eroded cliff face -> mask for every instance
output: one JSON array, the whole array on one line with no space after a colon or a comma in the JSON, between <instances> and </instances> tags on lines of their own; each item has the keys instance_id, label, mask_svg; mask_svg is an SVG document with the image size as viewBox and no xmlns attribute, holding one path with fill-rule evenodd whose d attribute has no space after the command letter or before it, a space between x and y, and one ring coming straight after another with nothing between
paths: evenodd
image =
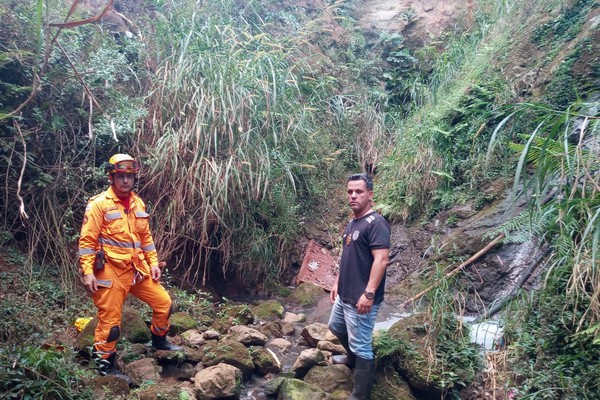
<instances>
[{"instance_id":1,"label":"eroded cliff face","mask_svg":"<svg viewBox=\"0 0 600 400\"><path fill-rule=\"evenodd\" d=\"M454 0L437 1L433 0L356 0L351 2L360 26L365 32L378 33L401 33L405 38L405 45L409 48L413 49L425 46L436 40L445 33L459 29L468 29L473 20L473 0L462 1Z\"/></svg>"}]
</instances>

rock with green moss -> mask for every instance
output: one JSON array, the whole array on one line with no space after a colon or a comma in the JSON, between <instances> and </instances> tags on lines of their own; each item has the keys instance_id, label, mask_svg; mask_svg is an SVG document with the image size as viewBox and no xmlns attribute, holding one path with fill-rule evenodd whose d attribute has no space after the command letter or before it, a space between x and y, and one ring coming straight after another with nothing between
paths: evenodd
<instances>
[{"instance_id":1,"label":"rock with green moss","mask_svg":"<svg viewBox=\"0 0 600 400\"><path fill-rule=\"evenodd\" d=\"M202 348L203 355L202 360L202 364L205 366L213 366L222 363L228 364L237 368L242 372L242 376L244 381L250 378L254 372L255 366L252 357L249 352L247 347L239 342L227 339L224 339L219 341L213 340L206 342Z\"/></svg>"},{"instance_id":2,"label":"rock with green moss","mask_svg":"<svg viewBox=\"0 0 600 400\"><path fill-rule=\"evenodd\" d=\"M133 308L124 305L122 315L122 320L121 331L122 337L127 339L130 343L145 343L151 340L151 333L149 328L143 319L139 311Z\"/></svg>"},{"instance_id":3,"label":"rock with green moss","mask_svg":"<svg viewBox=\"0 0 600 400\"><path fill-rule=\"evenodd\" d=\"M456 358L452 364L434 363L429 362L430 354L431 338L427 335L431 323L426 313L412 315L395 323L387 332L393 342L398 343L390 354L390 349L386 350L388 359L392 360L401 376L405 377L412 387L432 397L438 397L455 389L453 382L460 382L468 385L474 378L474 371L477 367L477 352L475 348L465 348L462 360ZM461 361L472 365L471 372L460 368ZM442 378L446 376L454 376L453 381ZM463 344L457 342L456 347ZM453 344L444 343L448 346Z\"/></svg>"},{"instance_id":4,"label":"rock with green moss","mask_svg":"<svg viewBox=\"0 0 600 400\"><path fill-rule=\"evenodd\" d=\"M255 372L260 375L263 376L269 373L274 374L278 374L281 370L281 364L275 354L270 350L264 347L260 346L251 346L249 350L255 366Z\"/></svg>"},{"instance_id":5,"label":"rock with green moss","mask_svg":"<svg viewBox=\"0 0 600 400\"><path fill-rule=\"evenodd\" d=\"M182 400L196 400L196 394L194 388L191 383L187 382L178 383L176 386L169 382L158 382L151 385L144 385L130 393L136 398L134 399L145 400L175 399Z\"/></svg>"},{"instance_id":6,"label":"rock with green moss","mask_svg":"<svg viewBox=\"0 0 600 400\"><path fill-rule=\"evenodd\" d=\"M401 400L416 400L409 385L394 369L392 365L386 365L382 371L378 371L371 393L371 398L374 399Z\"/></svg>"},{"instance_id":7,"label":"rock with green moss","mask_svg":"<svg viewBox=\"0 0 600 400\"><path fill-rule=\"evenodd\" d=\"M145 343L150 341L151 335L149 328L137 310L128 306L123 306L121 332L120 338L124 338L131 343ZM77 338L75 347L79 351L87 352L94 345L94 332L97 326L97 317L94 317L84 328Z\"/></svg>"},{"instance_id":8,"label":"rock with green moss","mask_svg":"<svg viewBox=\"0 0 600 400\"><path fill-rule=\"evenodd\" d=\"M197 328L197 322L188 314L184 312L178 312L173 314L170 318L170 322L171 326L169 331L174 334L179 334L189 330Z\"/></svg>"},{"instance_id":9,"label":"rock with green moss","mask_svg":"<svg viewBox=\"0 0 600 400\"><path fill-rule=\"evenodd\" d=\"M259 319L267 320L274 319L279 320L283 318L284 313L284 309L283 305L276 300L268 300L252 308L252 313Z\"/></svg>"},{"instance_id":10,"label":"rock with green moss","mask_svg":"<svg viewBox=\"0 0 600 400\"><path fill-rule=\"evenodd\" d=\"M303 282L293 290L292 294L288 297L288 301L305 307L312 307L316 305L327 293L320 287L311 283Z\"/></svg>"},{"instance_id":11,"label":"rock with green moss","mask_svg":"<svg viewBox=\"0 0 600 400\"><path fill-rule=\"evenodd\" d=\"M324 366L316 366L312 367L303 379L307 383L317 386L327 393L331 393L338 391L351 392L353 388L353 375L351 370L345 365L337 364L338 365ZM381 397L372 397L378 399Z\"/></svg>"},{"instance_id":12,"label":"rock with green moss","mask_svg":"<svg viewBox=\"0 0 600 400\"><path fill-rule=\"evenodd\" d=\"M221 333L226 333L231 327L241 325L249 325L253 324L256 318L249 306L246 304L237 305L225 304L219 305L218 317L211 323L211 327Z\"/></svg>"},{"instance_id":13,"label":"rock with green moss","mask_svg":"<svg viewBox=\"0 0 600 400\"><path fill-rule=\"evenodd\" d=\"M279 387L279 392L278 399L283 400L322 400L327 398L327 394L317 386L305 382L299 379L291 378L286 378Z\"/></svg>"}]
</instances>

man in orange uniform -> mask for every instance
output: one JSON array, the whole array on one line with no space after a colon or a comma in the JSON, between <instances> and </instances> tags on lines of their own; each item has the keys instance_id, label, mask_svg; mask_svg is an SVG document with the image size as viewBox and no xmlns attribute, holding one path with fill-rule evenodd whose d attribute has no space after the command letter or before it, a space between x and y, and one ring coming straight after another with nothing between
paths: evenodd
<instances>
[{"instance_id":1,"label":"man in orange uniform","mask_svg":"<svg viewBox=\"0 0 600 400\"><path fill-rule=\"evenodd\" d=\"M100 363L100 371L107 374L120 375L115 371L116 344L120 334L122 307L128 294L132 294L149 305L153 310L151 327L153 348L163 350L180 350L181 347L170 344L166 339L172 307L171 298L159 281L161 274L156 250L149 226L149 216L146 212L144 202L132 191L139 169L139 165L134 158L126 154L114 154L105 166L109 175L110 187L104 192L91 198L86 208L79 243L80 266L83 274L83 283L98 309L98 323L95 333L94 351L96 356L107 361Z\"/></svg>"}]
</instances>

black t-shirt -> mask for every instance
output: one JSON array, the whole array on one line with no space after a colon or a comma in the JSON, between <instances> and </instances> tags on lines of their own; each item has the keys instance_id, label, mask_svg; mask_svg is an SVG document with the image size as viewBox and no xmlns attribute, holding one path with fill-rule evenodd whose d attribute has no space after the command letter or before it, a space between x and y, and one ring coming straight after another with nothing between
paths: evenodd
<instances>
[{"instance_id":1,"label":"black t-shirt","mask_svg":"<svg viewBox=\"0 0 600 400\"><path fill-rule=\"evenodd\" d=\"M387 221L377 212L372 212L360 218L351 220L343 233L343 250L340 265L340 275L338 281L338 293L342 301L349 304L355 305L367 286L369 279L374 259L370 250L375 249L390 249L390 227ZM385 273L375 293L374 304L378 304L383 300L385 285Z\"/></svg>"}]
</instances>

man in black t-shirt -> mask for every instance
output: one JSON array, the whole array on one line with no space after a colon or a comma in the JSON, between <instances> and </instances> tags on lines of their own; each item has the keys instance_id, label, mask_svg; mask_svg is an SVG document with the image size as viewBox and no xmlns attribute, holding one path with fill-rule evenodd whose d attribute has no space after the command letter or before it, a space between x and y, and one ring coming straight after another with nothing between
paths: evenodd
<instances>
[{"instance_id":1,"label":"man in black t-shirt","mask_svg":"<svg viewBox=\"0 0 600 400\"><path fill-rule=\"evenodd\" d=\"M356 174L348 177L347 190L349 204L355 216L347 226L343 235L343 249L340 261L338 278L331 291L330 296L333 306L329 322L329 330L337 336L348 353L348 365L355 366L354 375L354 388L350 400L368 399L374 379L375 363L372 345L372 338L375 321L379 307L383 299L385 283L385 273L389 257L390 239L390 227L386 220L372 209L373 189L372 178L367 174Z\"/></svg>"}]
</instances>

